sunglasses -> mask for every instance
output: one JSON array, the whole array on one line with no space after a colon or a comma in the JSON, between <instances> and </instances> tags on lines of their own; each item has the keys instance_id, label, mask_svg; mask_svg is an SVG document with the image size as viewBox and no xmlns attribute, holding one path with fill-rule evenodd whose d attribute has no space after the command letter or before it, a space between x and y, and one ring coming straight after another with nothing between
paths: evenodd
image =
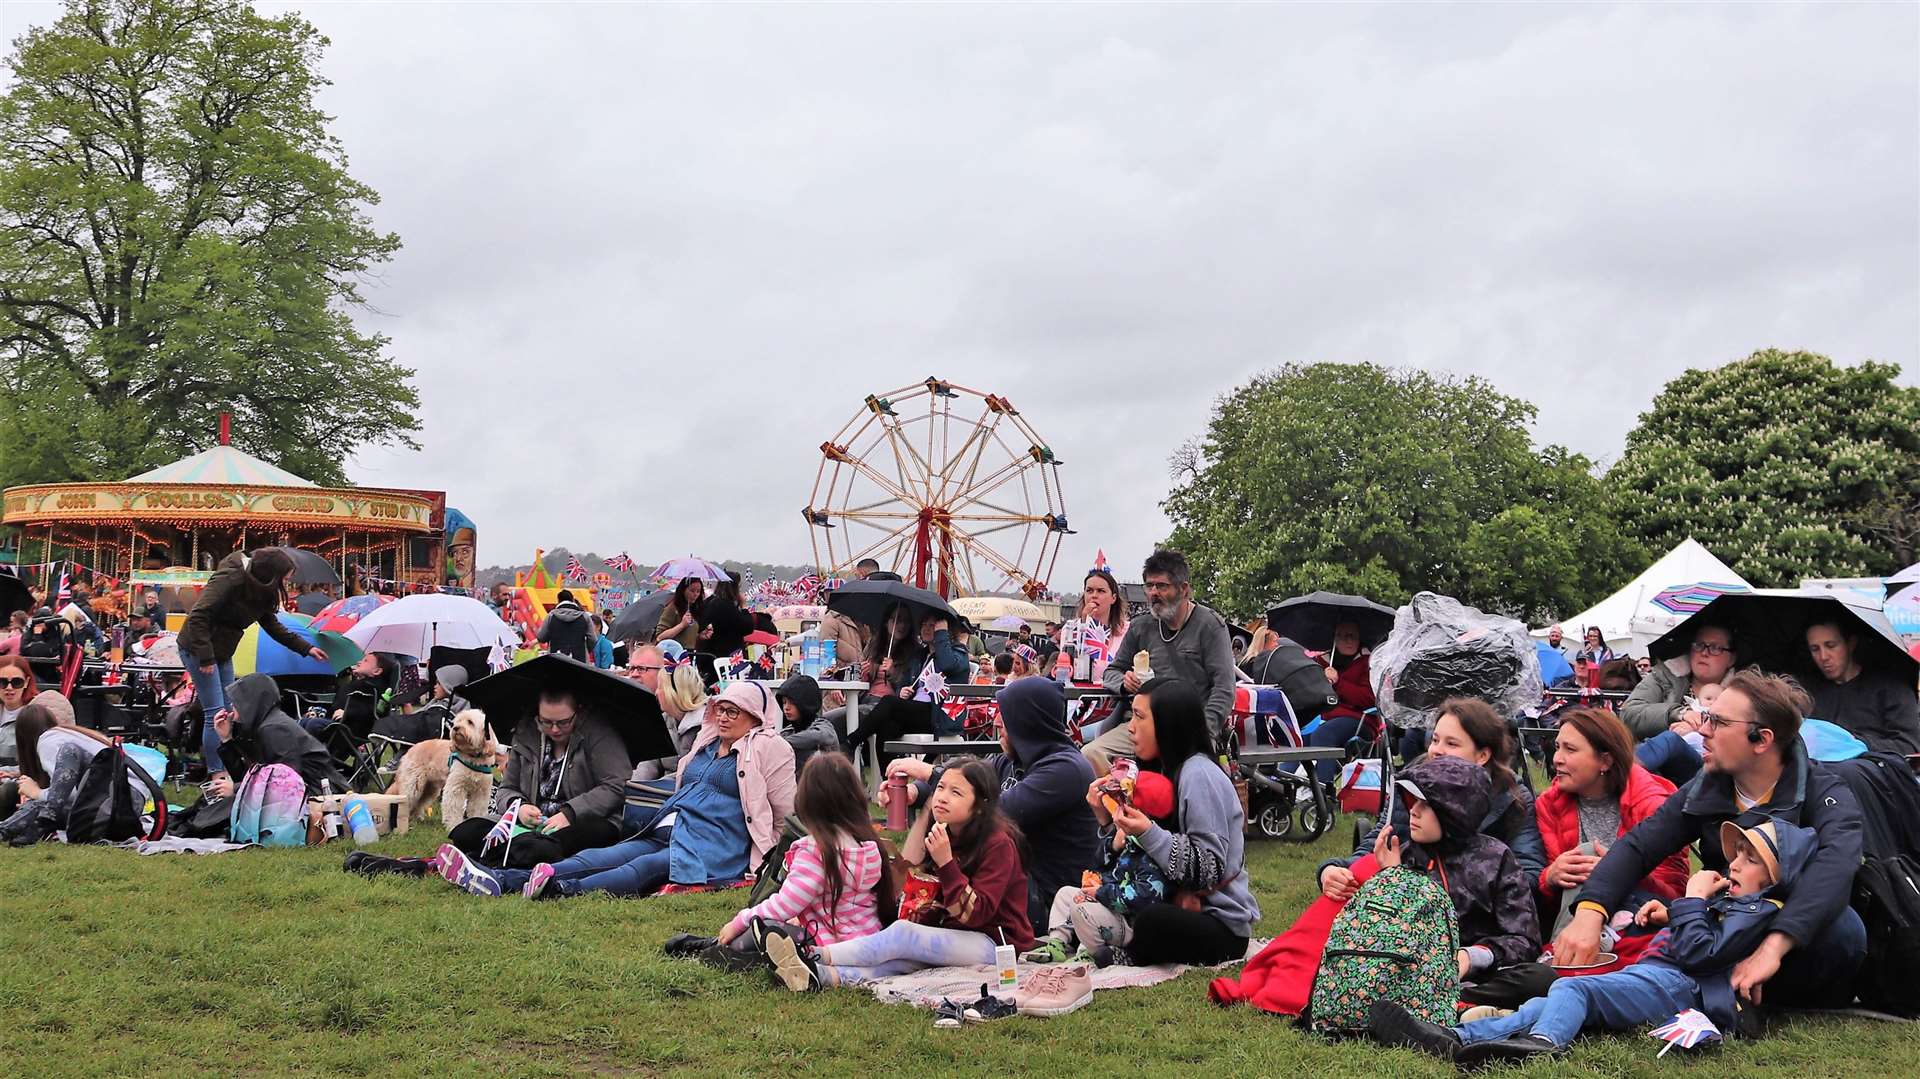
<instances>
[{"instance_id":1,"label":"sunglasses","mask_svg":"<svg viewBox=\"0 0 1920 1079\"><path fill-rule=\"evenodd\" d=\"M13 677L9 678L0 678L0 689L16 690L24 688L29 684L27 680L19 677Z\"/></svg>"}]
</instances>

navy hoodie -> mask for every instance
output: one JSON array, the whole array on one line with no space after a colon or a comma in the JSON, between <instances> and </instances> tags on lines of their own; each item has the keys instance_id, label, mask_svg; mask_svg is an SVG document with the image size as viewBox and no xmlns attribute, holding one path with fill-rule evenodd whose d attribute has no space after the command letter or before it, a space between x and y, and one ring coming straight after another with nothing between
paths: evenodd
<instances>
[{"instance_id":1,"label":"navy hoodie","mask_svg":"<svg viewBox=\"0 0 1920 1079\"><path fill-rule=\"evenodd\" d=\"M1053 895L1064 886L1080 887L1084 871L1101 865L1096 821L1085 797L1094 777L1092 769L1066 732L1066 701L1063 688L1051 679L1031 676L1006 685L996 698L1012 752L995 754L985 759L1001 778L1000 809L1019 826L1026 840L1030 914L1035 926L1045 926ZM944 769L935 770L929 784L937 784Z\"/></svg>"}]
</instances>

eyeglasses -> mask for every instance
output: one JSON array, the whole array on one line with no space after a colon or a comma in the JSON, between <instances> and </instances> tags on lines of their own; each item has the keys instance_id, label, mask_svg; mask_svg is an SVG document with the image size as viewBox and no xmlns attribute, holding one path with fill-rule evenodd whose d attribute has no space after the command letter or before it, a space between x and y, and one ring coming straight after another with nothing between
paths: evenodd
<instances>
[{"instance_id":1,"label":"eyeglasses","mask_svg":"<svg viewBox=\"0 0 1920 1079\"><path fill-rule=\"evenodd\" d=\"M575 716L570 716L560 719L551 719L539 716L536 720L537 725L543 729L554 730L567 728L575 723Z\"/></svg>"},{"instance_id":2,"label":"eyeglasses","mask_svg":"<svg viewBox=\"0 0 1920 1079\"><path fill-rule=\"evenodd\" d=\"M1703 713L1703 721L1708 730L1717 730L1725 727L1743 724L1749 726L1760 726L1757 720L1738 720L1710 711Z\"/></svg>"},{"instance_id":3,"label":"eyeglasses","mask_svg":"<svg viewBox=\"0 0 1920 1079\"><path fill-rule=\"evenodd\" d=\"M640 664L638 665L627 665L626 670L630 672L653 671L658 671L666 669L664 665L650 665Z\"/></svg>"},{"instance_id":4,"label":"eyeglasses","mask_svg":"<svg viewBox=\"0 0 1920 1079\"><path fill-rule=\"evenodd\" d=\"M720 701L709 704L709 711L713 713L716 719L725 719L747 715L744 710L729 702Z\"/></svg>"},{"instance_id":5,"label":"eyeglasses","mask_svg":"<svg viewBox=\"0 0 1920 1079\"><path fill-rule=\"evenodd\" d=\"M0 678L0 689L16 690L24 688L29 684L27 680L19 677L14 677L10 678Z\"/></svg>"},{"instance_id":6,"label":"eyeglasses","mask_svg":"<svg viewBox=\"0 0 1920 1079\"><path fill-rule=\"evenodd\" d=\"M1694 653L1712 657L1716 657L1730 653L1732 650L1730 646L1696 641L1690 644L1690 650Z\"/></svg>"}]
</instances>

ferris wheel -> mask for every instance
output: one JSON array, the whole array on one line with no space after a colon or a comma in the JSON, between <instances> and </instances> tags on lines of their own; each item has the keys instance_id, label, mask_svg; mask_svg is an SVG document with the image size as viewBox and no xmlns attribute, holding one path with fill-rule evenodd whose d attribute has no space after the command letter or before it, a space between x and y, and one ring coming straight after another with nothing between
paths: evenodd
<instances>
[{"instance_id":1,"label":"ferris wheel","mask_svg":"<svg viewBox=\"0 0 1920 1079\"><path fill-rule=\"evenodd\" d=\"M820 448L822 457L810 500L803 513L811 531L816 563L824 576L847 576L860 560L871 557L913 584L948 594L1017 590L1032 598L1042 594L1069 529L1059 471L1062 462L1007 399L930 377L924 382L866 398L863 408Z\"/></svg>"}]
</instances>

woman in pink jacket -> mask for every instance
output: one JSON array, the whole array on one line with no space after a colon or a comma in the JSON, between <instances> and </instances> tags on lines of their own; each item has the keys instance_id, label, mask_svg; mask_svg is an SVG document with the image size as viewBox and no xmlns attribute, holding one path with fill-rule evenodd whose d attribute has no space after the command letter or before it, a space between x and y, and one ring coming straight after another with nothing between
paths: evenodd
<instances>
[{"instance_id":1,"label":"woman in pink jacket","mask_svg":"<svg viewBox=\"0 0 1920 1079\"><path fill-rule=\"evenodd\" d=\"M660 809L659 818L674 815L672 826L656 825L615 846L584 851L559 862L537 864L532 870L468 871L456 882L476 893L495 894L517 889L531 899L597 892L640 897L671 887L677 890L726 884L745 879L775 845L786 817L793 811L795 783L793 750L780 734L781 712L770 691L754 682L736 681L708 702L702 728L678 767L676 791Z\"/></svg>"}]
</instances>

